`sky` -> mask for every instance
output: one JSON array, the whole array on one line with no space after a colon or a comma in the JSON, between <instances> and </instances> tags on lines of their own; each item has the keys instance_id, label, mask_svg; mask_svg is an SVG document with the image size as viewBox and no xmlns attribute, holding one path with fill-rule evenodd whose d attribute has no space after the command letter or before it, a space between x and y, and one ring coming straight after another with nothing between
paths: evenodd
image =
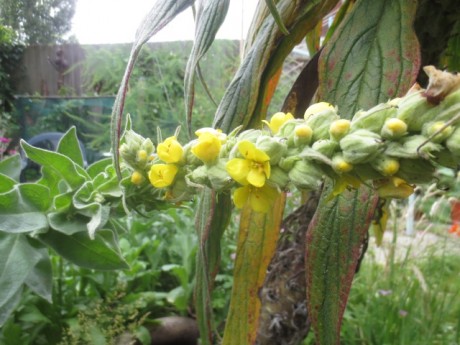
<instances>
[{"instance_id":1,"label":"sky","mask_svg":"<svg viewBox=\"0 0 460 345\"><path fill-rule=\"evenodd\" d=\"M75 35L80 44L95 44L128 43L132 42L140 22L153 6L156 0L77 0L76 11L72 23L71 35ZM230 7L225 21L217 35L217 39L241 39L245 37L258 0L230 0ZM191 9L187 9L153 37L151 41L194 40L194 30L193 15Z\"/></svg>"}]
</instances>

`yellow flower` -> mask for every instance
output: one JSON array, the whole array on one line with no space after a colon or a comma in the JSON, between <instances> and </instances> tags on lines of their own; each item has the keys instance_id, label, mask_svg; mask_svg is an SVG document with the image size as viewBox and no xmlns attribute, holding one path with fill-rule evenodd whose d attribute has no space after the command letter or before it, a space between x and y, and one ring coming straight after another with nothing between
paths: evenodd
<instances>
[{"instance_id":1,"label":"yellow flower","mask_svg":"<svg viewBox=\"0 0 460 345\"><path fill-rule=\"evenodd\" d=\"M203 132L199 134L198 141L191 149L192 153L202 161L206 163L214 160L218 157L222 145L221 141L218 136L214 133L210 132Z\"/></svg>"},{"instance_id":2,"label":"yellow flower","mask_svg":"<svg viewBox=\"0 0 460 345\"><path fill-rule=\"evenodd\" d=\"M161 160L167 163L176 163L180 161L182 157L183 153L183 149L181 145L177 140L178 139L174 136L168 138L158 145L157 150L158 155Z\"/></svg>"},{"instance_id":3,"label":"yellow flower","mask_svg":"<svg viewBox=\"0 0 460 345\"><path fill-rule=\"evenodd\" d=\"M273 134L276 134L282 125L289 120L290 120L294 119L293 115L290 113L277 112L271 117L270 122L263 120L264 123L269 127Z\"/></svg>"},{"instance_id":4,"label":"yellow flower","mask_svg":"<svg viewBox=\"0 0 460 345\"><path fill-rule=\"evenodd\" d=\"M361 181L357 178L349 174L342 174L334 183L334 187L332 191L327 200L330 200L344 192L347 188L351 187L355 189L359 188L361 184Z\"/></svg>"},{"instance_id":5,"label":"yellow flower","mask_svg":"<svg viewBox=\"0 0 460 345\"><path fill-rule=\"evenodd\" d=\"M222 130L208 127L204 127L204 128L199 129L194 133L198 136L196 137L200 137L203 134L208 133L212 134L218 138L223 145L226 142L227 136L225 133L222 133Z\"/></svg>"},{"instance_id":6,"label":"yellow flower","mask_svg":"<svg viewBox=\"0 0 460 345\"><path fill-rule=\"evenodd\" d=\"M171 185L173 182L178 170L177 166L173 164L154 164L151 168L148 175L150 181L153 186L157 188L163 188Z\"/></svg>"},{"instance_id":7,"label":"yellow flower","mask_svg":"<svg viewBox=\"0 0 460 345\"><path fill-rule=\"evenodd\" d=\"M250 185L247 185L236 189L233 195L233 200L237 208L241 208L245 206L249 201L249 206L255 211L265 213L269 211L270 207L273 203L274 199L278 196L278 192L276 189L266 185L260 188L254 187Z\"/></svg>"},{"instance_id":8,"label":"yellow flower","mask_svg":"<svg viewBox=\"0 0 460 345\"><path fill-rule=\"evenodd\" d=\"M414 187L409 184L404 180L400 178L396 177L391 177L384 180L380 180L375 182L375 186L377 187L377 192L380 197L385 198L392 198L403 199L409 197L414 191Z\"/></svg>"},{"instance_id":9,"label":"yellow flower","mask_svg":"<svg viewBox=\"0 0 460 345\"><path fill-rule=\"evenodd\" d=\"M254 144L246 140L244 140L238 143L238 150L244 158L234 158L227 162L226 169L229 174L234 180L243 185L251 184L256 187L262 187L270 176L270 162L269 164L270 157L264 152L256 148Z\"/></svg>"},{"instance_id":10,"label":"yellow flower","mask_svg":"<svg viewBox=\"0 0 460 345\"><path fill-rule=\"evenodd\" d=\"M335 109L334 106L326 102L320 102L311 105L308 107L304 115L304 117L306 120L310 117L326 110L333 110Z\"/></svg>"}]
</instances>

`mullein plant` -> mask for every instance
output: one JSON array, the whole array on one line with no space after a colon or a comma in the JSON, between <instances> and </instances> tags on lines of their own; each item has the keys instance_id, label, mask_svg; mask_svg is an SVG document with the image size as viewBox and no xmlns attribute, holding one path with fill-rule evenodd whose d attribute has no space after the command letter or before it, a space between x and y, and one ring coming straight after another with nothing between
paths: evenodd
<instances>
[{"instance_id":1,"label":"mullein plant","mask_svg":"<svg viewBox=\"0 0 460 345\"><path fill-rule=\"evenodd\" d=\"M219 192L232 190L232 198L237 209L249 205L254 211L263 213L268 211L272 202L281 192L295 187L301 190L317 190L325 178L331 179L334 184L330 199L341 193L347 188L357 188L362 184L371 185L382 199L405 198L414 192L414 184L430 182L437 165L455 167L460 158L460 76L428 67L424 68L430 79L427 89L414 86L406 96L390 100L365 111L358 111L351 120L341 119L339 109L326 102L313 103L306 111L303 119L296 119L289 113L276 113L267 121L263 121L260 128L242 131L238 128L228 134L213 128L202 128L195 132L197 138L185 144L178 142L178 132L162 141L160 132L156 151L151 140L142 137L129 128L126 132L119 152L125 164L132 172L124 186L148 193L148 198L137 198L145 202L149 198L176 203L191 199L204 185Z\"/></svg>"}]
</instances>

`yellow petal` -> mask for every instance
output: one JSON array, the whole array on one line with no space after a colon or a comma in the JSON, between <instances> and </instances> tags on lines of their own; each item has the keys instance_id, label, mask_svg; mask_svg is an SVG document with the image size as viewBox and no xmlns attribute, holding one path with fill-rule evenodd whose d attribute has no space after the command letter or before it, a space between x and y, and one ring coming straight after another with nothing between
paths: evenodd
<instances>
[{"instance_id":1,"label":"yellow petal","mask_svg":"<svg viewBox=\"0 0 460 345\"><path fill-rule=\"evenodd\" d=\"M250 171L251 166L251 162L249 160L237 158L231 159L233 160L228 161L226 165L226 169L229 175L236 181L241 184L245 185L248 183L247 178L248 175Z\"/></svg>"},{"instance_id":2,"label":"yellow petal","mask_svg":"<svg viewBox=\"0 0 460 345\"><path fill-rule=\"evenodd\" d=\"M208 132L203 132L205 133L200 134L197 144L193 146L191 150L194 155L204 162L208 162L212 161L217 158L220 152L221 146L221 142L217 136L213 134Z\"/></svg>"},{"instance_id":3,"label":"yellow petal","mask_svg":"<svg viewBox=\"0 0 460 345\"><path fill-rule=\"evenodd\" d=\"M290 113L288 113L279 112L274 114L271 118L269 123L267 123L271 130L273 134L276 134L279 130L282 125L289 120L294 119L293 115Z\"/></svg>"},{"instance_id":4,"label":"yellow petal","mask_svg":"<svg viewBox=\"0 0 460 345\"><path fill-rule=\"evenodd\" d=\"M167 163L175 163L179 162L182 158L183 153L183 149L181 145L177 140L176 137L173 136L168 138L157 146L157 154L161 160Z\"/></svg>"},{"instance_id":5,"label":"yellow petal","mask_svg":"<svg viewBox=\"0 0 460 345\"><path fill-rule=\"evenodd\" d=\"M261 169L253 168L252 168L247 175L247 181L252 185L256 187L261 187L265 184L266 178L265 174Z\"/></svg>"},{"instance_id":6,"label":"yellow petal","mask_svg":"<svg viewBox=\"0 0 460 345\"><path fill-rule=\"evenodd\" d=\"M253 160L255 155L255 151L256 149L254 144L246 140L243 140L238 143L238 149L241 154L244 158L249 160Z\"/></svg>"},{"instance_id":7,"label":"yellow petal","mask_svg":"<svg viewBox=\"0 0 460 345\"><path fill-rule=\"evenodd\" d=\"M151 168L148 176L151 183L154 187L159 188L163 188L171 185L173 182L178 170L177 166L170 164L154 164Z\"/></svg>"},{"instance_id":8,"label":"yellow petal","mask_svg":"<svg viewBox=\"0 0 460 345\"><path fill-rule=\"evenodd\" d=\"M245 187L240 187L235 190L233 195L233 199L234 203L237 208L243 208L247 201L249 197L250 193L250 187L248 186L243 186Z\"/></svg>"}]
</instances>

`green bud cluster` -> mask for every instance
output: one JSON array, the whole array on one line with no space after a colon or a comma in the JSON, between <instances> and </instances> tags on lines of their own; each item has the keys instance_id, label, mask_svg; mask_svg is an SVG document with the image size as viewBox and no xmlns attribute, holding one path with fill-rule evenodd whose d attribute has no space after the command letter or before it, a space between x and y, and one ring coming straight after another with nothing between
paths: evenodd
<instances>
[{"instance_id":1,"label":"green bud cluster","mask_svg":"<svg viewBox=\"0 0 460 345\"><path fill-rule=\"evenodd\" d=\"M341 119L337 108L325 102L314 104L307 109L303 119L293 119L291 115L277 114L276 124L264 120L267 127L242 131L236 130L227 136L226 142L222 144L218 157L205 164L196 158L190 150L195 141L185 145L186 162L181 167L181 190L187 190L186 195L191 195L203 185L221 191L245 185L239 177L235 180L230 177L227 167L232 160L238 160L232 166L234 177L236 168L240 165L251 170L251 174L263 176L262 183L279 190L285 190L292 186L302 189L317 189L325 177L330 178L338 184L348 183L353 186L358 182L374 181L383 195L396 197L407 196L412 184L428 182L432 179L436 163L447 166L460 163L460 77L458 77L458 87L450 86L443 99L434 105L426 96L431 90L416 90L403 97L380 104L366 111L360 111L350 120ZM145 150L149 156L154 151L150 141L129 130L125 137L126 143L121 146L120 155L132 168L144 170L149 166L139 155L139 150ZM246 147L254 147L254 152L242 152L242 141ZM167 191L174 192L174 183ZM384 189L387 182L391 184L391 188Z\"/></svg>"}]
</instances>

